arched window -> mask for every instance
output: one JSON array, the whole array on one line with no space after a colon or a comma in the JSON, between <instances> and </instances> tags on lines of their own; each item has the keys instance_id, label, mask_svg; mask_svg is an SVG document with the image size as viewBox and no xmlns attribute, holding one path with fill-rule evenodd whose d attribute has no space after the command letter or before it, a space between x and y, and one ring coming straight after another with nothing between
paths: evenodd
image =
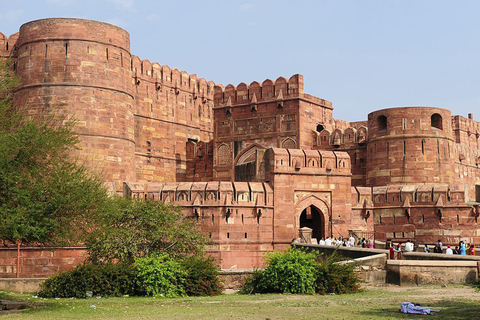
<instances>
[{"instance_id":1,"label":"arched window","mask_svg":"<svg viewBox=\"0 0 480 320\"><path fill-rule=\"evenodd\" d=\"M387 129L387 117L383 115L380 115L377 119L378 130L381 131L386 131Z\"/></svg>"},{"instance_id":2,"label":"arched window","mask_svg":"<svg viewBox=\"0 0 480 320\"><path fill-rule=\"evenodd\" d=\"M436 128L442 130L443 130L442 116L440 114L436 113L431 116L431 126L432 128Z\"/></svg>"}]
</instances>

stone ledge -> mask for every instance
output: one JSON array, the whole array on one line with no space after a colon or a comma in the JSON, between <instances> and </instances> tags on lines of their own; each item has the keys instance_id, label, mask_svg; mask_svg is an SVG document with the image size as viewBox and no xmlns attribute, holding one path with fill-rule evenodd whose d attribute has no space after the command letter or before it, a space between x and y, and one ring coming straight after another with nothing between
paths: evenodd
<instances>
[{"instance_id":1,"label":"stone ledge","mask_svg":"<svg viewBox=\"0 0 480 320\"><path fill-rule=\"evenodd\" d=\"M422 266L429 267L477 267L479 262L475 261L462 261L440 260L388 260L386 265L397 266L409 266L424 267Z\"/></svg>"}]
</instances>

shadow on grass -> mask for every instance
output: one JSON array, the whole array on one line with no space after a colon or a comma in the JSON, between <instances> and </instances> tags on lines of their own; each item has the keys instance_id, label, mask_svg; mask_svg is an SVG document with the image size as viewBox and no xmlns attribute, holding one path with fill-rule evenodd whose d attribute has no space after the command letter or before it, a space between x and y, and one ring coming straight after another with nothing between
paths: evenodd
<instances>
[{"instance_id":1,"label":"shadow on grass","mask_svg":"<svg viewBox=\"0 0 480 320\"><path fill-rule=\"evenodd\" d=\"M432 312L432 316L439 319L480 319L480 304L476 301L440 300L439 301L423 304L421 305L428 308L439 310L438 312ZM398 301L398 308L385 308L388 310L383 310L380 308L377 310L363 311L359 313L361 315L379 318L396 318L403 319L407 318L411 319L414 315L395 312L400 310L400 305L402 301ZM421 320L422 316L417 315ZM412 301L413 303L417 303L416 301Z\"/></svg>"}]
</instances>

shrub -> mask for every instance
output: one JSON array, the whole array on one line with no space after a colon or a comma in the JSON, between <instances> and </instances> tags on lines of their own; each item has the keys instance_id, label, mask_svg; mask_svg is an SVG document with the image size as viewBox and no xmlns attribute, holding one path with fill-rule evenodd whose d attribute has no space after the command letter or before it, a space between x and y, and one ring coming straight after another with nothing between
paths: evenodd
<instances>
[{"instance_id":1,"label":"shrub","mask_svg":"<svg viewBox=\"0 0 480 320\"><path fill-rule=\"evenodd\" d=\"M47 279L41 286L40 296L51 298L57 297L62 298L68 298L72 297L79 298L86 298L87 291L91 291L93 295L110 296L133 295L136 291L134 267L123 264L107 264L101 265L85 264L77 266L74 270L61 273Z\"/></svg>"},{"instance_id":2,"label":"shrub","mask_svg":"<svg viewBox=\"0 0 480 320\"><path fill-rule=\"evenodd\" d=\"M136 259L134 265L136 271L137 283L142 293L155 296L158 295L168 297L186 296L185 283L187 276L187 272L184 270L179 262L170 257L166 254L159 254Z\"/></svg>"},{"instance_id":3,"label":"shrub","mask_svg":"<svg viewBox=\"0 0 480 320\"><path fill-rule=\"evenodd\" d=\"M247 281L247 287L251 286L250 291L257 293L277 292L278 293L307 294L313 294L316 277L316 263L315 261L316 253L307 253L298 249L291 248L282 253L276 252L267 254L265 260L266 268L261 272L256 272L251 280Z\"/></svg>"},{"instance_id":4,"label":"shrub","mask_svg":"<svg viewBox=\"0 0 480 320\"><path fill-rule=\"evenodd\" d=\"M181 260L181 263L187 274L185 280L185 293L190 296L211 296L220 294L222 292L223 288L219 278L219 269L215 264L213 258L204 256L188 256Z\"/></svg>"},{"instance_id":5,"label":"shrub","mask_svg":"<svg viewBox=\"0 0 480 320\"><path fill-rule=\"evenodd\" d=\"M317 276L315 286L315 291L320 294L335 293L337 294L357 292L359 288L357 276L353 272L355 265L353 264L347 264L339 263L340 258L335 254L328 257L323 261L317 264Z\"/></svg>"},{"instance_id":6,"label":"shrub","mask_svg":"<svg viewBox=\"0 0 480 320\"><path fill-rule=\"evenodd\" d=\"M243 286L240 291L241 295L242 294L263 293L260 291L259 284L263 275L263 271L261 270L255 270L252 275L246 278Z\"/></svg>"},{"instance_id":7,"label":"shrub","mask_svg":"<svg viewBox=\"0 0 480 320\"><path fill-rule=\"evenodd\" d=\"M86 239L85 244L88 250L90 262L97 263L114 262L118 261L132 264L136 258L146 257L160 253L167 253L171 256L180 257L190 254L202 254L205 246L209 241L200 229L197 221L182 214L179 207L174 207L156 200L128 199L116 197L111 202L111 208L102 214L95 216L95 227Z\"/></svg>"}]
</instances>

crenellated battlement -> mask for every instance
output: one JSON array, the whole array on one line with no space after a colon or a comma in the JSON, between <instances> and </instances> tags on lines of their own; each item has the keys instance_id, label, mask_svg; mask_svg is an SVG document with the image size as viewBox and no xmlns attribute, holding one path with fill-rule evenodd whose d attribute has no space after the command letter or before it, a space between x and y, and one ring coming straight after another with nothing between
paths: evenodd
<instances>
[{"instance_id":1,"label":"crenellated battlement","mask_svg":"<svg viewBox=\"0 0 480 320\"><path fill-rule=\"evenodd\" d=\"M480 148L480 122L473 120L473 114L469 114L467 118L457 115L452 117L452 128L454 136L455 141L460 144L463 145L478 149Z\"/></svg>"},{"instance_id":2,"label":"crenellated battlement","mask_svg":"<svg viewBox=\"0 0 480 320\"><path fill-rule=\"evenodd\" d=\"M316 146L319 147L326 148L330 147L351 146L357 144L365 144L368 139L368 128L365 126L361 126L357 127L348 127L344 130L337 128L332 131L325 129L319 132L317 131L312 131L316 139Z\"/></svg>"},{"instance_id":3,"label":"crenellated battlement","mask_svg":"<svg viewBox=\"0 0 480 320\"><path fill-rule=\"evenodd\" d=\"M13 34L8 37L2 33L0 31L0 59L2 59L10 57L13 53L14 52L17 40L18 40L19 34L18 32Z\"/></svg>"},{"instance_id":4,"label":"crenellated battlement","mask_svg":"<svg viewBox=\"0 0 480 320\"><path fill-rule=\"evenodd\" d=\"M137 56L133 55L131 62L132 77L134 78L136 85L140 85L144 81L154 86L154 91L162 91L164 86L170 89L174 89L176 95L183 91L194 95L194 99L200 98L205 103L209 100L213 100L213 95L215 83L202 78L197 79L197 74L189 74L185 71L180 71L176 68L171 69L168 65L163 65L163 66L156 62L152 63L147 59L142 60Z\"/></svg>"},{"instance_id":5,"label":"crenellated battlement","mask_svg":"<svg viewBox=\"0 0 480 320\"><path fill-rule=\"evenodd\" d=\"M436 184L432 185L414 185L392 186L366 187L352 187L352 208L367 208L391 206L400 207L407 209L414 205L418 206L427 205L440 208L451 205L453 206L464 205L472 200L468 196L468 192L465 185L449 185Z\"/></svg>"},{"instance_id":6,"label":"crenellated battlement","mask_svg":"<svg viewBox=\"0 0 480 320\"><path fill-rule=\"evenodd\" d=\"M337 151L311 150L292 149L270 148L265 152L266 164L265 166L267 174L275 172L288 173L286 172L297 173L333 174L351 174L350 157L347 152Z\"/></svg>"},{"instance_id":7,"label":"crenellated battlement","mask_svg":"<svg viewBox=\"0 0 480 320\"><path fill-rule=\"evenodd\" d=\"M273 206L273 190L268 183L254 182L233 182L212 181L208 182L178 182L156 183L124 183L124 196L133 198L158 199L166 203L170 203L184 207L189 206L199 207L206 206L217 206L234 207L236 206L269 207Z\"/></svg>"},{"instance_id":8,"label":"crenellated battlement","mask_svg":"<svg viewBox=\"0 0 480 320\"><path fill-rule=\"evenodd\" d=\"M248 85L242 82L236 86L232 84L225 86L219 84L215 86L214 93L214 101L216 107L230 107L238 105L253 104L275 101L276 100L281 101L293 98L301 97L321 106L332 108L332 102L312 96L304 93L304 84L303 75L296 74L287 79L281 76L274 81L267 79L261 83L254 81Z\"/></svg>"}]
</instances>

